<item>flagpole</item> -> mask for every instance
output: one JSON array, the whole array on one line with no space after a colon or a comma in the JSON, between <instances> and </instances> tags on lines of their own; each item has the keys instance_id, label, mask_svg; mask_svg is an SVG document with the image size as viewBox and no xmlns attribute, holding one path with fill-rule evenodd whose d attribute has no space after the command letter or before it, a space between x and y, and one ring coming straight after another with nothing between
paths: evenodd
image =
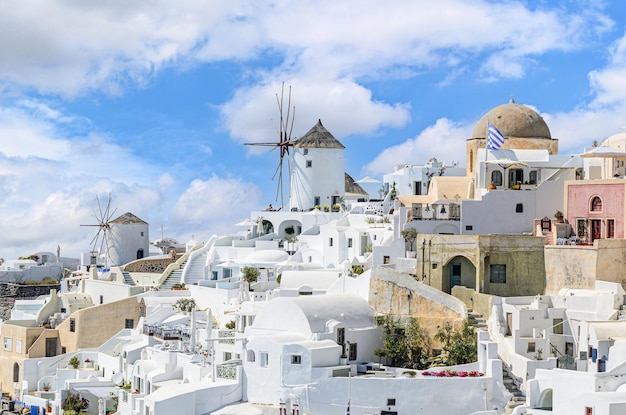
<instances>
[{"instance_id":1,"label":"flagpole","mask_svg":"<svg viewBox=\"0 0 626 415\"><path fill-rule=\"evenodd\" d=\"M489 126L490 122L488 117L485 135L485 173L483 183L484 181L484 189L486 190L488 186L487 183L487 177L488 171L487 173L488 166L488 162L487 164L488 158L488 150L489 130Z\"/></svg>"}]
</instances>

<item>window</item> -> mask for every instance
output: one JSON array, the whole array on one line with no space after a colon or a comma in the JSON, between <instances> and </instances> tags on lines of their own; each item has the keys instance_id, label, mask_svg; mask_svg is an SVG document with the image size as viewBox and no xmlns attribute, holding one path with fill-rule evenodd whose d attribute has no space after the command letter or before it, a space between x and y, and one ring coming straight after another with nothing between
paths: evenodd
<instances>
[{"instance_id":1,"label":"window","mask_svg":"<svg viewBox=\"0 0 626 415\"><path fill-rule=\"evenodd\" d=\"M345 328L338 328L337 331L337 344L342 345L345 343Z\"/></svg>"},{"instance_id":2,"label":"window","mask_svg":"<svg viewBox=\"0 0 626 415\"><path fill-rule=\"evenodd\" d=\"M517 184L519 184L523 183L523 170L521 169L510 169L509 172L509 187L511 187Z\"/></svg>"},{"instance_id":3,"label":"window","mask_svg":"<svg viewBox=\"0 0 626 415\"><path fill-rule=\"evenodd\" d=\"M125 328L128 329L133 329L134 327L134 320L132 319L125 319Z\"/></svg>"},{"instance_id":4,"label":"window","mask_svg":"<svg viewBox=\"0 0 626 415\"><path fill-rule=\"evenodd\" d=\"M606 234L607 238L614 238L614 228L615 223L614 219L607 219L607 225Z\"/></svg>"},{"instance_id":5,"label":"window","mask_svg":"<svg viewBox=\"0 0 626 415\"><path fill-rule=\"evenodd\" d=\"M498 170L494 170L491 174L491 182L496 186L502 186L502 172Z\"/></svg>"},{"instance_id":6,"label":"window","mask_svg":"<svg viewBox=\"0 0 626 415\"><path fill-rule=\"evenodd\" d=\"M537 184L539 180L539 175L537 170L533 170L529 172L529 184Z\"/></svg>"},{"instance_id":7,"label":"window","mask_svg":"<svg viewBox=\"0 0 626 415\"><path fill-rule=\"evenodd\" d=\"M586 238L587 230L586 232L587 226L587 220L585 219L577 219L577 236L582 239Z\"/></svg>"},{"instance_id":8,"label":"window","mask_svg":"<svg viewBox=\"0 0 626 415\"><path fill-rule=\"evenodd\" d=\"M466 225L465 228L466 231L471 231L473 230L473 226L471 225Z\"/></svg>"},{"instance_id":9,"label":"window","mask_svg":"<svg viewBox=\"0 0 626 415\"><path fill-rule=\"evenodd\" d=\"M76 327L75 320L76 319L72 318L70 320L70 332L75 332Z\"/></svg>"},{"instance_id":10,"label":"window","mask_svg":"<svg viewBox=\"0 0 626 415\"><path fill-rule=\"evenodd\" d=\"M18 363L14 363L13 370L13 382L17 383L19 380L20 368Z\"/></svg>"},{"instance_id":11,"label":"window","mask_svg":"<svg viewBox=\"0 0 626 415\"><path fill-rule=\"evenodd\" d=\"M140 233L141 238L142 237L144 236L144 232L142 230Z\"/></svg>"},{"instance_id":12,"label":"window","mask_svg":"<svg viewBox=\"0 0 626 415\"><path fill-rule=\"evenodd\" d=\"M99 296L100 304L103 304L103 295L101 295Z\"/></svg>"},{"instance_id":13,"label":"window","mask_svg":"<svg viewBox=\"0 0 626 415\"><path fill-rule=\"evenodd\" d=\"M8 351L12 351L12 338L8 337L4 337L4 350Z\"/></svg>"},{"instance_id":14,"label":"window","mask_svg":"<svg viewBox=\"0 0 626 415\"><path fill-rule=\"evenodd\" d=\"M329 238L329 246L332 247L333 245L333 238Z\"/></svg>"},{"instance_id":15,"label":"window","mask_svg":"<svg viewBox=\"0 0 626 415\"><path fill-rule=\"evenodd\" d=\"M491 265L490 266L490 282L493 283L506 283L506 265L504 264L493 264Z\"/></svg>"},{"instance_id":16,"label":"window","mask_svg":"<svg viewBox=\"0 0 626 415\"><path fill-rule=\"evenodd\" d=\"M593 408L591 407L585 407L585 415L593 415Z\"/></svg>"},{"instance_id":17,"label":"window","mask_svg":"<svg viewBox=\"0 0 626 415\"><path fill-rule=\"evenodd\" d=\"M383 256L383 263L385 264L389 264L390 262L390 256Z\"/></svg>"},{"instance_id":18,"label":"window","mask_svg":"<svg viewBox=\"0 0 626 415\"><path fill-rule=\"evenodd\" d=\"M300 365L301 363L301 355L291 355L291 364L296 364Z\"/></svg>"},{"instance_id":19,"label":"window","mask_svg":"<svg viewBox=\"0 0 626 415\"><path fill-rule=\"evenodd\" d=\"M348 248L352 248L353 246L353 240L352 238L348 238Z\"/></svg>"},{"instance_id":20,"label":"window","mask_svg":"<svg viewBox=\"0 0 626 415\"><path fill-rule=\"evenodd\" d=\"M553 320L553 333L556 334L563 334L563 319L561 318L556 318L554 319Z\"/></svg>"},{"instance_id":21,"label":"window","mask_svg":"<svg viewBox=\"0 0 626 415\"><path fill-rule=\"evenodd\" d=\"M255 362L255 352L252 350L248 350L247 353L247 361L250 362Z\"/></svg>"},{"instance_id":22,"label":"window","mask_svg":"<svg viewBox=\"0 0 626 415\"><path fill-rule=\"evenodd\" d=\"M396 399L394 398L387 398L387 405L385 406L395 406L396 404Z\"/></svg>"},{"instance_id":23,"label":"window","mask_svg":"<svg viewBox=\"0 0 626 415\"><path fill-rule=\"evenodd\" d=\"M15 352L18 353L22 353L22 340L20 339L16 339L15 346Z\"/></svg>"},{"instance_id":24,"label":"window","mask_svg":"<svg viewBox=\"0 0 626 415\"><path fill-rule=\"evenodd\" d=\"M534 353L535 351L536 343L534 342L529 342L527 345L527 353Z\"/></svg>"},{"instance_id":25,"label":"window","mask_svg":"<svg viewBox=\"0 0 626 415\"><path fill-rule=\"evenodd\" d=\"M312 160L307 160L306 163L306 168L311 168L312 166Z\"/></svg>"},{"instance_id":26,"label":"window","mask_svg":"<svg viewBox=\"0 0 626 415\"><path fill-rule=\"evenodd\" d=\"M267 367L268 365L268 353L266 352L260 352L259 355L259 363L261 367Z\"/></svg>"},{"instance_id":27,"label":"window","mask_svg":"<svg viewBox=\"0 0 626 415\"><path fill-rule=\"evenodd\" d=\"M357 343L350 343L349 346L349 360L352 361L356 360L357 358Z\"/></svg>"},{"instance_id":28,"label":"window","mask_svg":"<svg viewBox=\"0 0 626 415\"><path fill-rule=\"evenodd\" d=\"M306 148L304 149L303 150L303 155L308 155L309 151L310 150Z\"/></svg>"},{"instance_id":29,"label":"window","mask_svg":"<svg viewBox=\"0 0 626 415\"><path fill-rule=\"evenodd\" d=\"M224 268L223 271L223 278L231 278L232 274L232 269L228 268Z\"/></svg>"},{"instance_id":30,"label":"window","mask_svg":"<svg viewBox=\"0 0 626 415\"><path fill-rule=\"evenodd\" d=\"M230 352L224 352L223 355L223 359L225 362L231 360L232 358L232 353Z\"/></svg>"},{"instance_id":31,"label":"window","mask_svg":"<svg viewBox=\"0 0 626 415\"><path fill-rule=\"evenodd\" d=\"M591 208L590 210L595 212L602 211L602 201L600 197L596 196L592 198L591 204Z\"/></svg>"},{"instance_id":32,"label":"window","mask_svg":"<svg viewBox=\"0 0 626 415\"><path fill-rule=\"evenodd\" d=\"M522 213L523 211L523 204L521 203L517 203L516 206L516 213Z\"/></svg>"},{"instance_id":33,"label":"window","mask_svg":"<svg viewBox=\"0 0 626 415\"><path fill-rule=\"evenodd\" d=\"M319 196L315 196L314 199L314 205L316 206L320 206L321 202L321 197Z\"/></svg>"}]
</instances>

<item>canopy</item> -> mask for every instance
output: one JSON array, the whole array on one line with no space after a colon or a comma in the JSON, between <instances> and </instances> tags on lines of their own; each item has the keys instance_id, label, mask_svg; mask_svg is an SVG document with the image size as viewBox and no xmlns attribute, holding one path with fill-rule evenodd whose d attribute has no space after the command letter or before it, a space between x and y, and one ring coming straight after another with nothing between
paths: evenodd
<instances>
[{"instance_id":1,"label":"canopy","mask_svg":"<svg viewBox=\"0 0 626 415\"><path fill-rule=\"evenodd\" d=\"M487 164L496 164L506 168L514 166L529 167L529 165L523 162L515 160L507 159L501 159L497 160L489 160L484 162Z\"/></svg>"},{"instance_id":2,"label":"canopy","mask_svg":"<svg viewBox=\"0 0 626 415\"><path fill-rule=\"evenodd\" d=\"M622 157L626 157L626 151L622 150L618 148L605 146L600 146L602 147L597 147L580 155L581 158L603 158Z\"/></svg>"},{"instance_id":3,"label":"canopy","mask_svg":"<svg viewBox=\"0 0 626 415\"><path fill-rule=\"evenodd\" d=\"M369 176L367 176L355 182L357 183L368 184L380 183L382 182Z\"/></svg>"}]
</instances>

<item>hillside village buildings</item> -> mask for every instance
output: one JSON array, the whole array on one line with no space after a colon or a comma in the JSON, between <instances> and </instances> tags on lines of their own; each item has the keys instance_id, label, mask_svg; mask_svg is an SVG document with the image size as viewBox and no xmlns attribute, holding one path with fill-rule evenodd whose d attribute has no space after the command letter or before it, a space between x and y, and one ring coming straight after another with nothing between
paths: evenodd
<instances>
[{"instance_id":1,"label":"hillside village buildings","mask_svg":"<svg viewBox=\"0 0 626 415\"><path fill-rule=\"evenodd\" d=\"M382 179L382 195L368 194L344 170L345 147L319 122L292 145L294 170L290 178L290 200L285 208L252 212L236 234L216 236L205 242L189 241L183 254L177 241L160 240L160 255L149 255L148 224L129 212L111 221L105 252L88 252L81 270L62 280L60 289L38 299L17 301L10 319L1 324L0 382L3 392L33 412L69 413L66 401L76 394L87 401L77 404L89 414L159 415L164 414L370 414L617 414L626 411L626 332L624 239L626 135L619 134L583 154L561 155L545 121L533 109L511 102L488 111L467 140L466 168L432 158L424 165L402 165ZM386 366L377 351L382 344L379 316L415 317L431 338L446 322L460 328L468 318L485 321L485 329L477 332L477 363L424 371ZM487 122L496 126L506 139L498 150L487 150ZM416 229L415 239L401 231ZM250 270L258 270L256 278L249 279Z\"/></svg>"}]
</instances>

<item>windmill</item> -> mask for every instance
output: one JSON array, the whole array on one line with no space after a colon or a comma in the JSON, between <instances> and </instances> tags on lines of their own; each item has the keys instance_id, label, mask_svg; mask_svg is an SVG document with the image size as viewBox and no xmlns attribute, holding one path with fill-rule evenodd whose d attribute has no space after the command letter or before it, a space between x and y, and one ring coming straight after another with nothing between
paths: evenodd
<instances>
[{"instance_id":1,"label":"windmill","mask_svg":"<svg viewBox=\"0 0 626 415\"><path fill-rule=\"evenodd\" d=\"M271 180L274 180L278 174L278 180L276 200L277 202L280 194L281 208L283 205L283 193L282 189L283 183L283 160L287 155L288 173L288 184L291 185L291 161L289 155L289 148L293 146L291 136L294 124L295 110L295 105L293 108L293 112L291 112L291 87L289 87L287 108L285 115L284 108L284 81L282 85L280 97L276 94L278 108L280 115L280 120L278 128L276 128L279 138L278 142L243 143L246 145L255 146L263 146L272 147L271 152L277 148L281 151L278 165Z\"/></svg>"},{"instance_id":2,"label":"windmill","mask_svg":"<svg viewBox=\"0 0 626 415\"><path fill-rule=\"evenodd\" d=\"M94 227L99 227L95 235L89 244L92 245L92 253L97 253L102 256L104 247L106 250L104 255L105 265L108 265L109 255L109 243L110 225L109 223L114 214L117 209L110 211L111 199L111 195L109 192L106 207L103 211L103 209L98 196L96 194L96 198L98 206L98 214L92 207L92 212L98 224L89 224L81 225L79 226ZM94 266L98 264L90 264Z\"/></svg>"}]
</instances>

